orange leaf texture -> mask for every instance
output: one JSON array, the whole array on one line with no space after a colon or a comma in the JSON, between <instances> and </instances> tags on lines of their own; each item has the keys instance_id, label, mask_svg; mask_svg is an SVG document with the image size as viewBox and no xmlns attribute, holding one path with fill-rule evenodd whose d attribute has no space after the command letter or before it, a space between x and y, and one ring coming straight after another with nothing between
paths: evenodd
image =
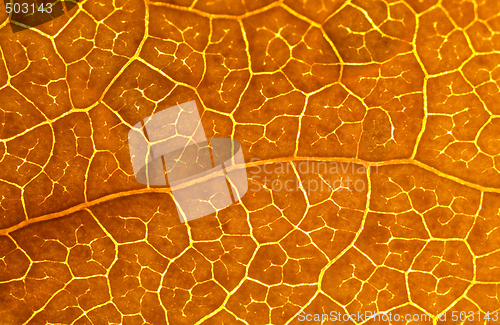
<instances>
[{"instance_id":1,"label":"orange leaf texture","mask_svg":"<svg viewBox=\"0 0 500 325\"><path fill-rule=\"evenodd\" d=\"M0 11L0 324L248 325L321 324L500 324L500 24L500 1L492 0L92 0L58 2L53 15L42 19L6 14L6 0ZM241 144L250 189L238 202L205 217L187 222L180 221L171 188L141 184L135 178L127 135L131 127L157 112L195 100L207 138L233 138ZM330 315L360 315L372 316L334 319Z\"/></svg>"}]
</instances>

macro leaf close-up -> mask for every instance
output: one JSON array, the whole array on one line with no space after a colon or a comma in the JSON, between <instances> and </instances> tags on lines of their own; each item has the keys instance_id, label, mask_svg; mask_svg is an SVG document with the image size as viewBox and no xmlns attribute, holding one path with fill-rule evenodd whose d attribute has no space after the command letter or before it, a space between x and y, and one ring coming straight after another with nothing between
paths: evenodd
<instances>
[{"instance_id":1,"label":"macro leaf close-up","mask_svg":"<svg viewBox=\"0 0 500 325\"><path fill-rule=\"evenodd\" d=\"M83 0L79 1L5 0L0 5L0 325L35 324L267 325L334 324L396 325L500 324L500 64L500 0Z\"/></svg>"}]
</instances>

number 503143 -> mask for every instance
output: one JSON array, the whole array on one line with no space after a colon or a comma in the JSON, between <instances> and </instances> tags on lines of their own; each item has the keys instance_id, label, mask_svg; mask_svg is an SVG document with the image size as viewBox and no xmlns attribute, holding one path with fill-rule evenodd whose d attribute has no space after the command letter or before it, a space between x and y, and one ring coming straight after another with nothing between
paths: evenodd
<instances>
[{"instance_id":1,"label":"number 503143","mask_svg":"<svg viewBox=\"0 0 500 325\"><path fill-rule=\"evenodd\" d=\"M499 315L498 311L490 312L483 313L479 311L478 312L468 311L470 312L460 311L453 311L452 314L452 321L462 321L462 322L467 320L470 321L476 321L474 320L480 321L491 320L495 322L499 320Z\"/></svg>"},{"instance_id":2,"label":"number 503143","mask_svg":"<svg viewBox=\"0 0 500 325\"><path fill-rule=\"evenodd\" d=\"M14 13L22 13L26 14L31 13L42 12L51 13L52 11L52 3L40 4L42 5L36 6L34 2L30 4L26 3L12 3L8 2L7 4L6 2L6 10L7 14Z\"/></svg>"}]
</instances>

